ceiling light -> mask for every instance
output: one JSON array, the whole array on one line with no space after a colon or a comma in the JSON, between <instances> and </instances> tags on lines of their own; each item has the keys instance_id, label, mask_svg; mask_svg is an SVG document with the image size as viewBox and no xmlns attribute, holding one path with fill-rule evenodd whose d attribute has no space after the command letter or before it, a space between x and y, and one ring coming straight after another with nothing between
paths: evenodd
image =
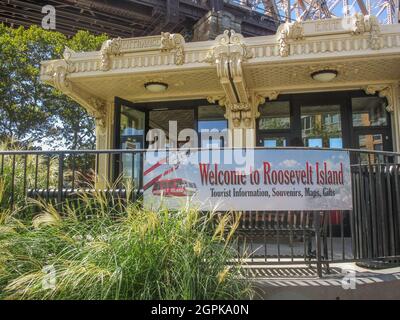
<instances>
[{"instance_id":1,"label":"ceiling light","mask_svg":"<svg viewBox=\"0 0 400 320\"><path fill-rule=\"evenodd\" d=\"M144 84L145 89L153 93L160 93L165 91L168 89L168 85L164 83L160 82L149 82Z\"/></svg>"},{"instance_id":2,"label":"ceiling light","mask_svg":"<svg viewBox=\"0 0 400 320\"><path fill-rule=\"evenodd\" d=\"M312 73L311 76L313 79L322 82L329 82L333 80L338 76L338 72L335 70L321 70Z\"/></svg>"}]
</instances>

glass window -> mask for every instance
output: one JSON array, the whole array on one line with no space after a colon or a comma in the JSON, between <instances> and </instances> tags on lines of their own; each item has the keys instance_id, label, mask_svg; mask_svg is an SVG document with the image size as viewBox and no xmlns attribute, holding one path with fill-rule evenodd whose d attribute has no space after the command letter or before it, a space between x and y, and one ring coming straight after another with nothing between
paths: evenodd
<instances>
[{"instance_id":1,"label":"glass window","mask_svg":"<svg viewBox=\"0 0 400 320\"><path fill-rule=\"evenodd\" d=\"M342 131L341 122L340 105L324 105L320 106L301 106L301 115L302 135L304 146L311 147L342 148L343 145L342 138Z\"/></svg>"},{"instance_id":2,"label":"glass window","mask_svg":"<svg viewBox=\"0 0 400 320\"><path fill-rule=\"evenodd\" d=\"M123 105L121 106L120 123L120 144L121 149L140 149L144 148L144 139L145 117L145 113ZM141 161L139 153L124 153L122 156L122 174L124 178L129 178L133 179L135 188L138 188L140 183L141 169Z\"/></svg>"},{"instance_id":3,"label":"glass window","mask_svg":"<svg viewBox=\"0 0 400 320\"><path fill-rule=\"evenodd\" d=\"M311 147L317 147L322 148L323 146L323 140L320 138L308 138L308 145L306 146Z\"/></svg>"},{"instance_id":4,"label":"glass window","mask_svg":"<svg viewBox=\"0 0 400 320\"><path fill-rule=\"evenodd\" d=\"M357 127L374 126L386 126L388 123L386 108L386 100L378 97L362 97L360 98L352 98L352 116L353 126Z\"/></svg>"},{"instance_id":5,"label":"glass window","mask_svg":"<svg viewBox=\"0 0 400 320\"><path fill-rule=\"evenodd\" d=\"M330 147L333 148L343 148L343 142L341 138L330 138L329 143L330 143Z\"/></svg>"},{"instance_id":6,"label":"glass window","mask_svg":"<svg viewBox=\"0 0 400 320\"><path fill-rule=\"evenodd\" d=\"M260 130L269 130L286 129L290 129L290 105L289 101L276 101L272 102L268 102L264 104L259 107L260 117L258 126Z\"/></svg>"},{"instance_id":7,"label":"glass window","mask_svg":"<svg viewBox=\"0 0 400 320\"><path fill-rule=\"evenodd\" d=\"M121 132L121 137L138 136L143 137L144 132L145 118L144 113L135 109L124 106L121 106L121 116L120 120L121 124L120 128Z\"/></svg>"},{"instance_id":8,"label":"glass window","mask_svg":"<svg viewBox=\"0 0 400 320\"><path fill-rule=\"evenodd\" d=\"M263 141L263 146L266 147L274 148L275 147L286 147L287 145L286 139L285 138L277 137L276 138L272 137L270 138L265 138Z\"/></svg>"},{"instance_id":9,"label":"glass window","mask_svg":"<svg viewBox=\"0 0 400 320\"><path fill-rule=\"evenodd\" d=\"M381 134L363 134L358 136L359 148L374 151L383 151L383 135ZM366 154L361 153L360 155L361 159L361 163L367 163L369 162L374 163L378 161L378 160L383 161L382 157L378 156L374 154Z\"/></svg>"},{"instance_id":10,"label":"glass window","mask_svg":"<svg viewBox=\"0 0 400 320\"><path fill-rule=\"evenodd\" d=\"M224 116L225 112L224 108L218 105L209 105L207 106L200 106L198 109L198 130L200 137L200 147L207 148L215 148L222 147L226 146L227 142L227 133L228 123Z\"/></svg>"}]
</instances>

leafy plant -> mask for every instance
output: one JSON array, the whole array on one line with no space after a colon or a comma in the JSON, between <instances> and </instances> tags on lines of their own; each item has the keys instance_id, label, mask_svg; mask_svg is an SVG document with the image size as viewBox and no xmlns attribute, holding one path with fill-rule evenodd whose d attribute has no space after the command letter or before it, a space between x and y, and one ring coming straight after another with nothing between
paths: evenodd
<instances>
[{"instance_id":1,"label":"leafy plant","mask_svg":"<svg viewBox=\"0 0 400 320\"><path fill-rule=\"evenodd\" d=\"M40 62L44 60L61 59L66 46L76 51L85 51L98 50L107 38L105 35L95 36L86 31L79 31L76 35L69 39L64 35L58 32L45 30L37 26L26 28L21 27L16 29L0 24L0 140L12 139L25 146L30 144L54 146L75 149L94 149L95 134L93 120L80 105L53 88L40 81Z\"/></svg>"},{"instance_id":2,"label":"leafy plant","mask_svg":"<svg viewBox=\"0 0 400 320\"><path fill-rule=\"evenodd\" d=\"M85 194L79 198L79 206L73 201L64 204L63 209L47 203L35 201L34 205L40 207L40 212L31 223L16 218L15 213L2 210L0 219L0 297L6 299L230 299L247 298L251 296L250 284L242 277L240 262L227 265L237 258L233 247L235 240L234 232L238 223L239 216L232 214L218 215L214 213L205 214L195 210L184 209L177 211L163 209L157 212L144 209L137 203L118 199L111 199L100 191L93 195Z\"/></svg>"}]
</instances>

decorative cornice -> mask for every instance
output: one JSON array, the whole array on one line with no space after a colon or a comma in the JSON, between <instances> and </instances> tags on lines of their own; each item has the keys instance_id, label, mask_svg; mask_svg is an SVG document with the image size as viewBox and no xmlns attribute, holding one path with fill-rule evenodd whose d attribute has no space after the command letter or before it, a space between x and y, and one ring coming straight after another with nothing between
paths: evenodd
<instances>
[{"instance_id":1,"label":"decorative cornice","mask_svg":"<svg viewBox=\"0 0 400 320\"><path fill-rule=\"evenodd\" d=\"M161 34L161 50L169 52L170 51L175 50L175 52L174 61L176 65L183 65L185 61L184 46L185 42L184 37L180 34L171 34L167 32Z\"/></svg>"},{"instance_id":2,"label":"decorative cornice","mask_svg":"<svg viewBox=\"0 0 400 320\"><path fill-rule=\"evenodd\" d=\"M116 39L107 40L104 42L100 51L101 57L101 62L100 67L102 71L107 71L111 69L111 56L113 55L115 56L121 54L121 43L122 39L120 38L114 38Z\"/></svg>"},{"instance_id":3,"label":"decorative cornice","mask_svg":"<svg viewBox=\"0 0 400 320\"><path fill-rule=\"evenodd\" d=\"M101 61L100 66L100 70L107 71L111 69L111 57L121 55L122 53L126 53L150 51L155 51L168 52L175 51L174 62L177 65L182 65L185 61L185 56L184 49L185 41L182 35L178 34L173 34L166 32L158 36L144 37L140 38L124 39L119 38L108 40L104 42L100 51Z\"/></svg>"},{"instance_id":4,"label":"decorative cornice","mask_svg":"<svg viewBox=\"0 0 400 320\"><path fill-rule=\"evenodd\" d=\"M370 15L364 15L357 12L354 16L354 24L352 30L352 35L360 35L366 32L370 32L370 36L369 43L372 50L378 50L382 48L382 38L380 25L377 17Z\"/></svg>"},{"instance_id":5,"label":"decorative cornice","mask_svg":"<svg viewBox=\"0 0 400 320\"><path fill-rule=\"evenodd\" d=\"M70 73L75 71L75 69L73 65L70 60L73 54L75 54L75 51L71 49L66 46L63 53L63 57L65 61L66 62L68 67L67 66L67 71Z\"/></svg>"},{"instance_id":6,"label":"decorative cornice","mask_svg":"<svg viewBox=\"0 0 400 320\"><path fill-rule=\"evenodd\" d=\"M382 84L380 85L370 85L366 87L363 88L366 93L370 95L374 95L374 94L378 93L380 98L386 98L388 103L386 110L391 113L394 112L394 96L393 89L391 85Z\"/></svg>"},{"instance_id":7,"label":"decorative cornice","mask_svg":"<svg viewBox=\"0 0 400 320\"><path fill-rule=\"evenodd\" d=\"M280 26L277 31L277 36L279 47L279 53L281 57L288 57L290 54L290 40L295 41L300 40L304 38L304 30L303 26L301 22L296 21L290 23L288 22L281 25Z\"/></svg>"}]
</instances>

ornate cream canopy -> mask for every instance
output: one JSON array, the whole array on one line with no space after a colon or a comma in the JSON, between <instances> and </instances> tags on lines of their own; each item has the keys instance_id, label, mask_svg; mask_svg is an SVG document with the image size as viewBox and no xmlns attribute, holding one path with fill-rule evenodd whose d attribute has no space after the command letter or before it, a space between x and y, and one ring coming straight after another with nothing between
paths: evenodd
<instances>
[{"instance_id":1,"label":"ornate cream canopy","mask_svg":"<svg viewBox=\"0 0 400 320\"><path fill-rule=\"evenodd\" d=\"M287 23L280 26L276 35L247 38L232 31L226 31L212 41L186 43L180 34L163 33L159 36L125 39L114 39L106 41L100 51L79 53L66 49L63 60L43 61L41 75L42 80L54 86L84 106L97 120L98 134L107 136L107 142L103 146L109 147L110 135L108 131L112 125L113 101L116 96L135 102L177 100L205 98L225 106L230 127L254 128L258 112L258 105L267 99L273 100L283 93L362 89L371 94L378 93L389 100L388 110L394 113L396 136L399 132L400 30L400 24L380 25L375 17L358 14L352 17L341 19L332 19ZM314 72L331 68L339 73L337 78L328 83L314 81L310 75ZM161 93L152 93L146 90L144 84L152 81L168 83L168 90Z\"/></svg>"}]
</instances>

